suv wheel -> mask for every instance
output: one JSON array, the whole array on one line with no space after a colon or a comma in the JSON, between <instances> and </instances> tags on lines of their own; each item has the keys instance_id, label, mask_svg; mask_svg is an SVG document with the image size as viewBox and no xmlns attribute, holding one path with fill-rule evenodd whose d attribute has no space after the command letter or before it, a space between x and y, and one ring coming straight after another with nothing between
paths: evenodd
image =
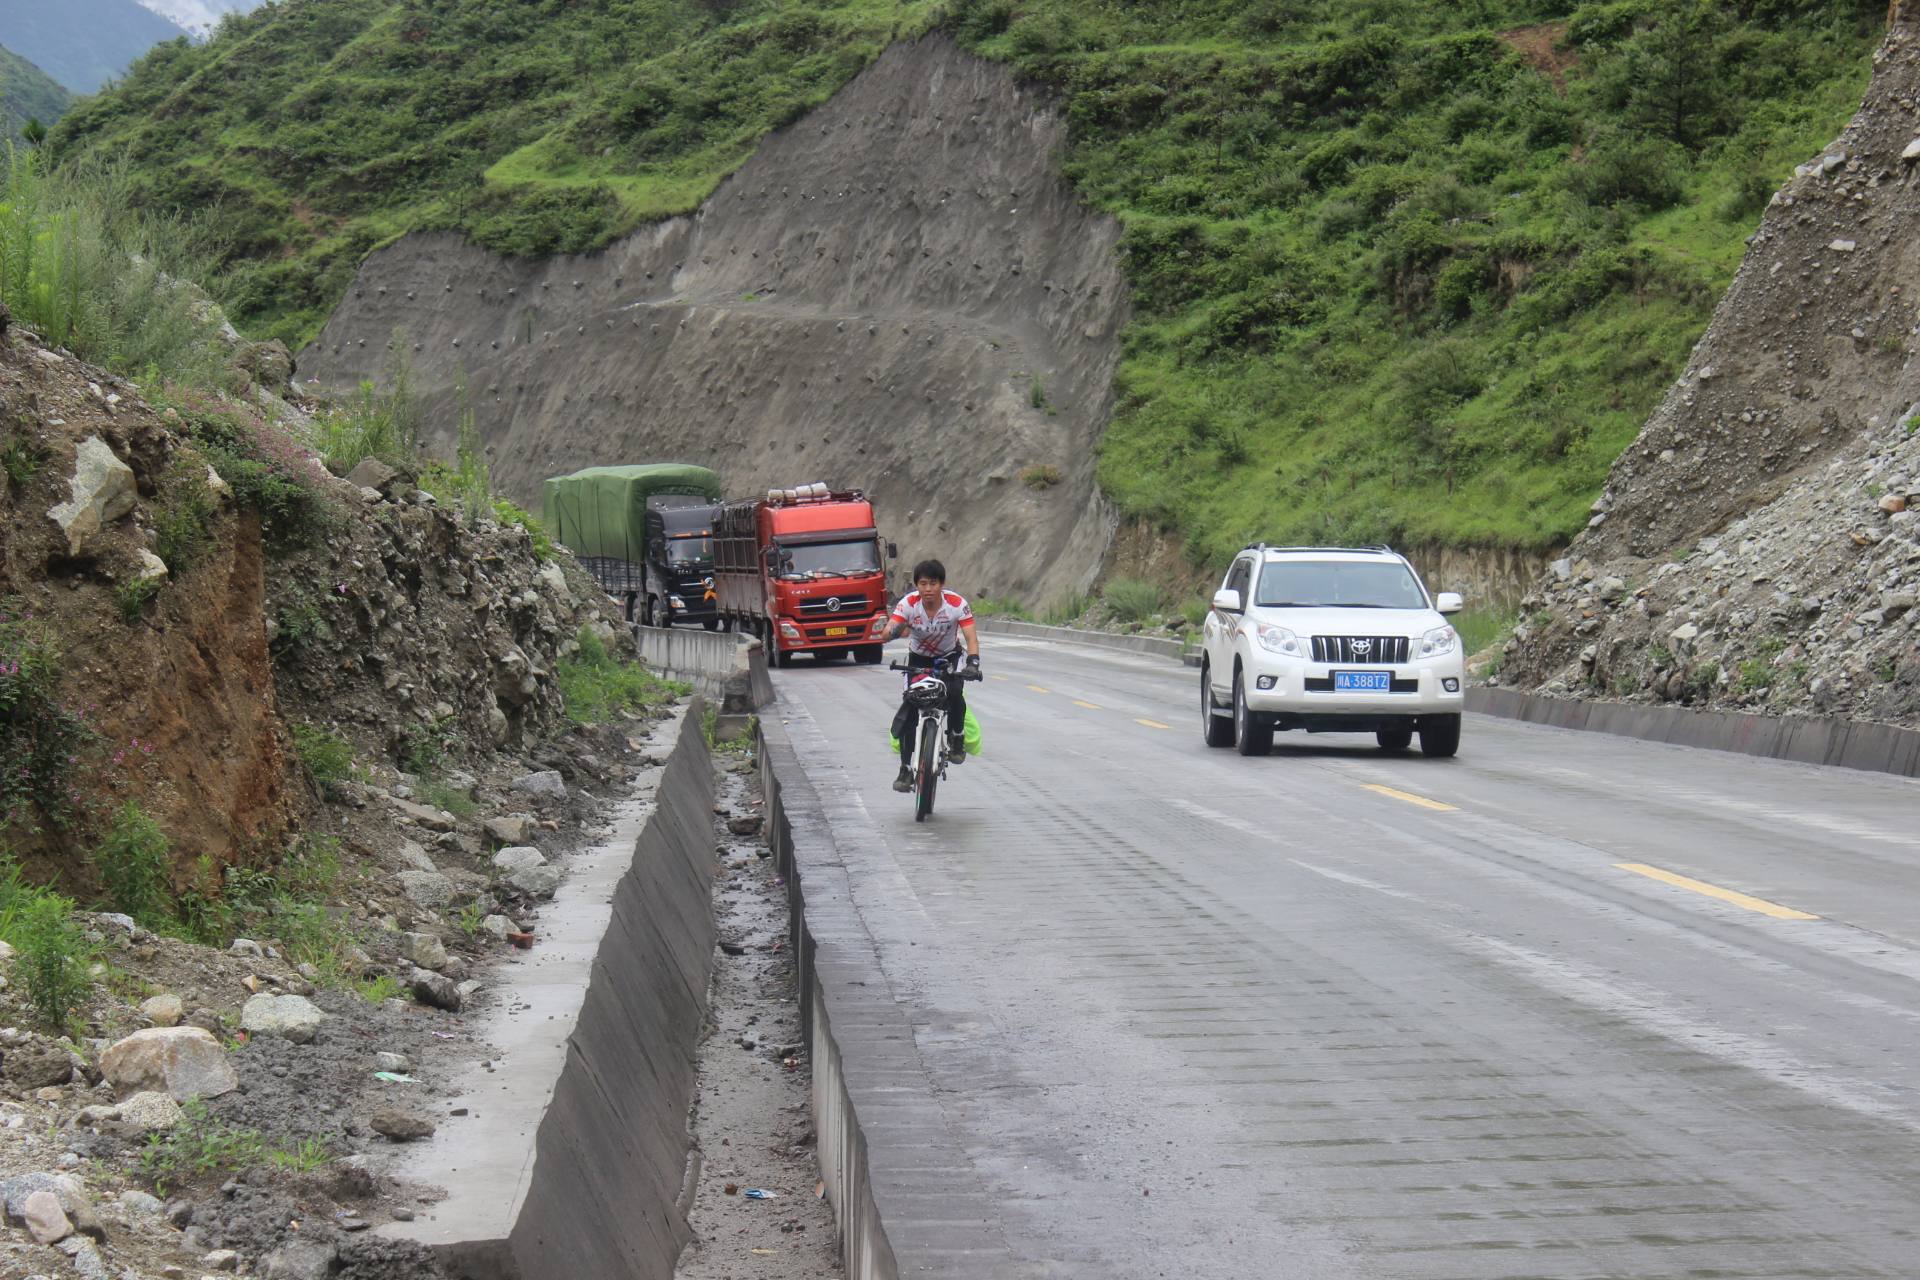
<instances>
[{"instance_id":1,"label":"suv wheel","mask_svg":"<svg viewBox=\"0 0 1920 1280\"><path fill-rule=\"evenodd\" d=\"M1458 751L1462 718L1457 714L1421 717L1419 728L1421 750L1424 755L1435 757L1453 757Z\"/></svg>"},{"instance_id":2,"label":"suv wheel","mask_svg":"<svg viewBox=\"0 0 1920 1280\"><path fill-rule=\"evenodd\" d=\"M1202 665L1200 680L1200 693L1202 717L1203 739L1208 747L1223 748L1234 744L1234 721L1231 713L1223 714L1214 704L1210 680L1210 668Z\"/></svg>"},{"instance_id":3,"label":"suv wheel","mask_svg":"<svg viewBox=\"0 0 1920 1280\"><path fill-rule=\"evenodd\" d=\"M1265 721L1248 707L1245 700L1242 673L1236 669L1233 684L1233 724L1237 751L1244 756L1263 756L1270 750L1274 731L1271 723Z\"/></svg>"},{"instance_id":4,"label":"suv wheel","mask_svg":"<svg viewBox=\"0 0 1920 1280\"><path fill-rule=\"evenodd\" d=\"M1378 744L1382 750L1393 752L1405 751L1410 745L1413 737L1413 729L1404 727L1377 729L1376 736Z\"/></svg>"}]
</instances>

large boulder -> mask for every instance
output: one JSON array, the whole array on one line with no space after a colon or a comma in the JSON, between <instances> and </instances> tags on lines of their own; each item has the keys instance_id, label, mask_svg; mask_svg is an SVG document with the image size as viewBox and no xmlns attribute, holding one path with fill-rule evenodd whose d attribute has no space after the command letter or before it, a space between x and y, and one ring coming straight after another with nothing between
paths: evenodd
<instances>
[{"instance_id":1,"label":"large boulder","mask_svg":"<svg viewBox=\"0 0 1920 1280\"><path fill-rule=\"evenodd\" d=\"M327 1015L306 998L298 995L273 995L264 993L251 996L242 1009L241 1020L243 1029L252 1034L277 1035L296 1044L311 1043Z\"/></svg>"},{"instance_id":2,"label":"large boulder","mask_svg":"<svg viewBox=\"0 0 1920 1280\"><path fill-rule=\"evenodd\" d=\"M502 848L494 855L493 864L495 868L505 873L513 873L528 867L535 867L545 865L547 860L536 847L520 845Z\"/></svg>"},{"instance_id":3,"label":"large boulder","mask_svg":"<svg viewBox=\"0 0 1920 1280\"><path fill-rule=\"evenodd\" d=\"M107 525L132 511L137 497L136 475L99 435L87 437L76 449L75 472L70 482L71 499L49 510L48 515L66 534L71 555L81 556L89 544Z\"/></svg>"},{"instance_id":4,"label":"large boulder","mask_svg":"<svg viewBox=\"0 0 1920 1280\"><path fill-rule=\"evenodd\" d=\"M455 886L447 876L436 871L409 870L400 872L396 878L404 895L415 905L432 910L437 910L451 903L455 895Z\"/></svg>"},{"instance_id":5,"label":"large boulder","mask_svg":"<svg viewBox=\"0 0 1920 1280\"><path fill-rule=\"evenodd\" d=\"M223 1095L238 1087L238 1079L219 1041L205 1029L193 1026L143 1029L110 1046L102 1055L99 1066L104 1077L123 1096L151 1090L164 1091L178 1102Z\"/></svg>"},{"instance_id":6,"label":"large boulder","mask_svg":"<svg viewBox=\"0 0 1920 1280\"><path fill-rule=\"evenodd\" d=\"M398 951L403 958L424 969L438 970L448 962L448 954L444 945L436 936L427 933L408 932L399 934Z\"/></svg>"}]
</instances>

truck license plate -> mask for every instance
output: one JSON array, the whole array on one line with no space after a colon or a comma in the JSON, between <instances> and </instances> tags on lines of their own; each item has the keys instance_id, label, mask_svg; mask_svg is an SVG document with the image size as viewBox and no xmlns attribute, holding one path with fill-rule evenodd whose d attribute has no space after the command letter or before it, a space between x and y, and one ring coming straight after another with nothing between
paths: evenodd
<instances>
[{"instance_id":1,"label":"truck license plate","mask_svg":"<svg viewBox=\"0 0 1920 1280\"><path fill-rule=\"evenodd\" d=\"M1382 671L1335 671L1333 675L1335 692L1389 692L1391 688L1391 673Z\"/></svg>"},{"instance_id":2,"label":"truck license plate","mask_svg":"<svg viewBox=\"0 0 1920 1280\"><path fill-rule=\"evenodd\" d=\"M846 627L829 627L824 630L823 634L828 637L844 636L850 633L850 628Z\"/></svg>"}]
</instances>

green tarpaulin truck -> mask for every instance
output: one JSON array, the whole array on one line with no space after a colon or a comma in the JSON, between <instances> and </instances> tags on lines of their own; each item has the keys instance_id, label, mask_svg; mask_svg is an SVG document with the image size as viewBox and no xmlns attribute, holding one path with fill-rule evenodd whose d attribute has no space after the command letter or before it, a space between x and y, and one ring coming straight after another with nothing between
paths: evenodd
<instances>
[{"instance_id":1,"label":"green tarpaulin truck","mask_svg":"<svg viewBox=\"0 0 1920 1280\"><path fill-rule=\"evenodd\" d=\"M713 510L721 495L719 475L706 468L682 463L592 467L544 481L543 520L550 535L570 549L610 595L622 600L627 618L651 625L669 625L676 621L697 621L712 629L718 624L713 587Z\"/></svg>"}]
</instances>

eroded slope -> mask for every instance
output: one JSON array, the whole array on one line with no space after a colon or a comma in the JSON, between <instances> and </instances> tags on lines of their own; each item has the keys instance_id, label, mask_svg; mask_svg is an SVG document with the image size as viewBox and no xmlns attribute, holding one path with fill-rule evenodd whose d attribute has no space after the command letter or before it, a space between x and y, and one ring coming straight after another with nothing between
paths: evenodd
<instances>
[{"instance_id":1,"label":"eroded slope","mask_svg":"<svg viewBox=\"0 0 1920 1280\"><path fill-rule=\"evenodd\" d=\"M391 336L403 334L419 385L436 401L443 436L454 419L455 386L463 377L500 487L531 503L543 478L593 464L677 459L716 466L734 495L817 480L865 487L880 501L885 530L909 557L938 553L968 591L1039 597L1085 586L1095 574L1113 525L1093 481L1094 447L1107 417L1127 294L1114 256L1117 224L1088 210L1057 173L1065 126L1051 104L1007 73L936 37L894 47L822 109L774 137L695 215L642 229L601 253L536 262L506 259L446 235L412 235L367 260L353 289L301 360L302 374L343 386L379 375Z\"/></svg>"},{"instance_id":2,"label":"eroded slope","mask_svg":"<svg viewBox=\"0 0 1920 1280\"><path fill-rule=\"evenodd\" d=\"M1533 611L1510 646L1501 680L1554 691L1844 713L1904 722L1920 719L1920 653L1913 609L1920 559L1908 494L1920 503L1920 362L1915 359L1920 283L1920 41L1909 16L1890 31L1862 109L1840 137L1776 195L1730 290L1681 378L1614 469L1590 526L1527 604Z\"/></svg>"}]
</instances>

